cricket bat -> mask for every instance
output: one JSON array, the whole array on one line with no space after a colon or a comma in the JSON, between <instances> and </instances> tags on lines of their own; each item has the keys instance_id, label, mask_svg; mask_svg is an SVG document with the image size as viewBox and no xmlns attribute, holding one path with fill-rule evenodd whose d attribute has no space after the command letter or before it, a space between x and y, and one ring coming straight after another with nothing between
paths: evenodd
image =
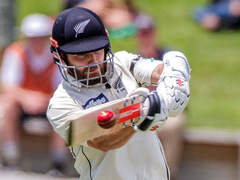
<instances>
[{"instance_id":1,"label":"cricket bat","mask_svg":"<svg viewBox=\"0 0 240 180\"><path fill-rule=\"evenodd\" d=\"M72 146L81 144L83 142L105 134L120 128L121 127L131 126L138 121L140 116L141 116L141 112L142 104L145 98L141 95L134 94L136 95L116 100L99 105L90 108L83 111L83 113L77 119L70 121L70 130L68 136L68 146ZM97 122L97 118L100 112L104 111L108 110L113 112L116 118L116 124L112 128L108 129L104 129L99 126Z\"/></svg>"}]
</instances>

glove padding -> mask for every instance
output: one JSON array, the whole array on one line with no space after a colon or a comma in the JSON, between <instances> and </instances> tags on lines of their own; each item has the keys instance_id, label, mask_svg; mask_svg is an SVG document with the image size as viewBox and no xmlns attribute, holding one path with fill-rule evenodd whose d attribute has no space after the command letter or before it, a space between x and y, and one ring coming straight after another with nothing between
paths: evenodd
<instances>
[{"instance_id":1,"label":"glove padding","mask_svg":"<svg viewBox=\"0 0 240 180\"><path fill-rule=\"evenodd\" d=\"M144 109L148 110L146 114L146 110L143 114L141 123L138 124L136 128L138 130L144 131L148 131L150 130L152 131L157 129L161 127L164 123L168 116L166 109L166 105L165 104L160 98L156 91L151 92L153 93L148 94L148 95L143 105L144 106L143 110Z\"/></svg>"},{"instance_id":2,"label":"glove padding","mask_svg":"<svg viewBox=\"0 0 240 180\"><path fill-rule=\"evenodd\" d=\"M191 70L186 57L180 52L176 51L172 51L170 52L165 54L163 58L164 68L163 73L162 73L158 82L157 91L160 98L164 99L165 102L168 110L168 115L171 116L175 116L182 112L188 103L190 96L189 82L190 78L190 74Z\"/></svg>"},{"instance_id":3,"label":"glove padding","mask_svg":"<svg viewBox=\"0 0 240 180\"><path fill-rule=\"evenodd\" d=\"M162 73L158 82L157 90L148 95L144 103L145 110L143 114L143 120L139 122L136 129L146 131L152 130L156 130L161 127L168 117L169 116L175 116L182 112L188 103L190 95L189 85L190 75L191 70L186 57L180 52L174 51L165 54L163 59L164 69Z\"/></svg>"}]
</instances>

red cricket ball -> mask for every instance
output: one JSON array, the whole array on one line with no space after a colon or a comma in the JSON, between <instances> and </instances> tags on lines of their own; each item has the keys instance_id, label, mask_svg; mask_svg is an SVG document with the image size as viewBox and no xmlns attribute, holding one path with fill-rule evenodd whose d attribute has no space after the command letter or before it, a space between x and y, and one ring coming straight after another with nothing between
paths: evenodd
<instances>
[{"instance_id":1,"label":"red cricket ball","mask_svg":"<svg viewBox=\"0 0 240 180\"><path fill-rule=\"evenodd\" d=\"M98 115L97 117L97 121L99 126L105 129L108 129L114 126L116 122L114 117L114 113L112 111L106 110L105 111L101 111Z\"/></svg>"}]
</instances>

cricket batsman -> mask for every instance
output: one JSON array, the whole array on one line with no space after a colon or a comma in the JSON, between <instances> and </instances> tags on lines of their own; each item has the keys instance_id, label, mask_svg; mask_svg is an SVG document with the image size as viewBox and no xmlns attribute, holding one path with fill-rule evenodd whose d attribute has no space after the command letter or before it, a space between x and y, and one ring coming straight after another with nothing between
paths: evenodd
<instances>
[{"instance_id":1,"label":"cricket batsman","mask_svg":"<svg viewBox=\"0 0 240 180\"><path fill-rule=\"evenodd\" d=\"M190 95L189 89L190 69L187 59L182 52L173 51L166 54L162 61L144 58L138 55L122 51L116 53L112 53L108 34L100 18L93 12L87 9L79 7L75 7L64 11L57 17L53 27L51 42L51 50L53 54L55 63L57 64L64 79L55 92L49 103L47 115L55 131L67 142L70 129L70 121L78 118L79 114L83 113L89 108L118 99L128 96L136 91L141 87L153 84L157 85L156 91L148 94L144 103L144 114L134 127L122 127L107 134L99 134L99 136L93 139L89 139L83 143L69 147L75 160L75 168L80 175L80 180L170 180L170 174L161 144L155 130L162 127L163 122L167 120L168 116L175 116L182 112L188 103ZM143 130L139 128L144 126Z\"/></svg>"}]
</instances>

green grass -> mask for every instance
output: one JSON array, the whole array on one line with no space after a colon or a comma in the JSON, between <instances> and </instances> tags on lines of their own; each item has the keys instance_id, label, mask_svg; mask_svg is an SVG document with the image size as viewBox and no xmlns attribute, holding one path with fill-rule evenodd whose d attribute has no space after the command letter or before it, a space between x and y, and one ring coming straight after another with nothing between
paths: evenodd
<instances>
[{"instance_id":1,"label":"green grass","mask_svg":"<svg viewBox=\"0 0 240 180\"><path fill-rule=\"evenodd\" d=\"M39 0L41 1L33 0L16 0L16 5L17 19L17 25L19 25L20 24L22 19L27 15L33 13L41 13L53 16L57 15L60 10L61 10L62 6L61 2L63 1L61 0Z\"/></svg>"},{"instance_id":2,"label":"green grass","mask_svg":"<svg viewBox=\"0 0 240 180\"><path fill-rule=\"evenodd\" d=\"M200 4L204 4L205 0L197 0L193 1L185 0L137 0L136 3L138 8L151 15L154 19L158 28L158 43L168 46L176 48L184 52L188 58L192 69L191 84L191 97L188 109L188 117L187 126L192 127L210 128L231 129L240 129L240 112L239 108L240 94L240 73L239 69L240 65L240 39L239 32L225 31L218 33L207 32L200 28L191 18L191 12L193 7ZM56 4L57 0L46 1L18 0L19 6L19 21L25 15L35 11L53 15L60 9L60 5ZM112 46L114 51L121 50L127 50L131 52L136 52L136 43L133 37L119 41L111 40ZM26 9L24 4L28 4Z\"/></svg>"}]
</instances>

